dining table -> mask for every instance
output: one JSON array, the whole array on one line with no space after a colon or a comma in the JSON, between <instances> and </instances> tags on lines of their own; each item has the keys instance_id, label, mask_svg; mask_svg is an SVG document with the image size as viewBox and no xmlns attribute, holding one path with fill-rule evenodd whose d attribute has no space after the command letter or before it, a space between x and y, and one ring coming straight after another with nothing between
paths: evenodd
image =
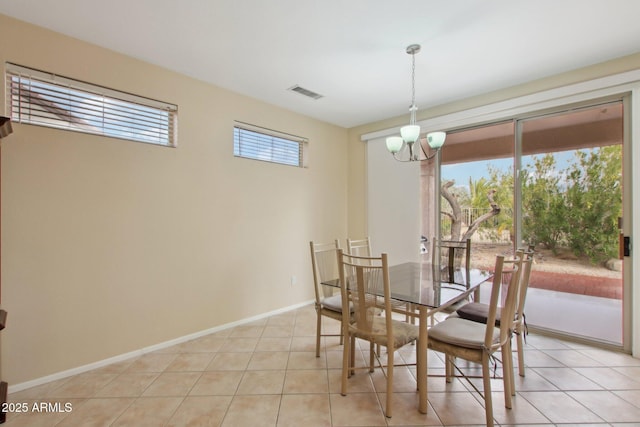
<instances>
[{"instance_id":1,"label":"dining table","mask_svg":"<svg viewBox=\"0 0 640 427\"><path fill-rule=\"evenodd\" d=\"M419 322L419 333L417 349L417 379L419 398L419 405L418 410L422 413L427 413L428 402L427 383L428 318L467 298L473 293L478 298L480 285L493 277L488 270L457 268L450 270L430 263L412 262L405 262L389 267L389 275L391 299L409 304L417 309ZM323 281L324 285L340 287L339 279ZM416 317L415 312L408 312L409 315ZM380 293L377 296L385 296ZM378 292L382 291L381 286Z\"/></svg>"}]
</instances>

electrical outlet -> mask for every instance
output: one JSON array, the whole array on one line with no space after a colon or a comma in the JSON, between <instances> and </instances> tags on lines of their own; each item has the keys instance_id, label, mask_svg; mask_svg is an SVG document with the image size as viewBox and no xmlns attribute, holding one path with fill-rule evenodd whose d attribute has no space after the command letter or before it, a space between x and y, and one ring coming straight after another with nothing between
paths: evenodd
<instances>
[{"instance_id":1,"label":"electrical outlet","mask_svg":"<svg viewBox=\"0 0 640 427\"><path fill-rule=\"evenodd\" d=\"M294 275L292 275L291 278L291 286L295 286L297 283L297 277Z\"/></svg>"}]
</instances>

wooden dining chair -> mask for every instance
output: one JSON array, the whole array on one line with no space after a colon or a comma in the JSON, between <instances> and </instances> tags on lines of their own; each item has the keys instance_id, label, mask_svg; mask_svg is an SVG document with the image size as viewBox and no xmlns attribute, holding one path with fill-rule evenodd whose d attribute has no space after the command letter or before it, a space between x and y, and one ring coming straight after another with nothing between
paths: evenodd
<instances>
[{"instance_id":1,"label":"wooden dining chair","mask_svg":"<svg viewBox=\"0 0 640 427\"><path fill-rule=\"evenodd\" d=\"M513 318L517 299L517 289L521 274L517 274L522 266L522 256L516 256L512 261L505 261L504 256L498 255L496 259L490 298L488 318L486 323L481 323L458 317L450 317L430 328L428 340L428 348L445 354L445 367L447 382L451 381L455 365L455 359L459 358L482 365L483 395L485 403L486 421L486 426L493 426L493 409L491 391L491 376L490 362L496 352L500 351L503 356L503 377L505 405L509 410L512 406L512 396L511 389L513 373L511 351L511 336L513 332L511 322L501 322L499 327L496 327L496 317L502 282L501 277L505 263L512 264L514 273L511 277L511 282L508 287L505 302L501 310L503 318Z\"/></svg>"},{"instance_id":2,"label":"wooden dining chair","mask_svg":"<svg viewBox=\"0 0 640 427\"><path fill-rule=\"evenodd\" d=\"M363 257L346 254L339 248L338 255L343 312L352 307L354 320L350 323L344 316L342 322L344 339L341 393L344 397L347 393L348 379L355 370L355 352L356 338L370 342L368 371L373 372L375 358L387 377L386 392L385 415L390 418L392 414L394 352L407 344L414 342L418 339L419 331L417 326L392 318L392 311L388 261L387 254L383 253L380 257ZM374 345L380 345L387 348L387 361L384 367L374 352Z\"/></svg>"},{"instance_id":3,"label":"wooden dining chair","mask_svg":"<svg viewBox=\"0 0 640 427\"><path fill-rule=\"evenodd\" d=\"M524 311L532 266L533 262L534 251L532 247L525 249L519 249L517 253L520 253L523 258L522 265L520 272L521 276L518 284L515 313L512 322L512 330L516 337L519 375L525 377L524 348L524 336L526 333L526 327ZM477 302L473 302L460 307L455 314L459 317L483 323L487 323L489 308L488 304ZM511 278L512 272L508 269L503 269L502 277L503 285L506 278ZM498 309L496 317L496 324L498 327L502 319L501 310ZM515 379L512 382L512 395L515 395Z\"/></svg>"},{"instance_id":4,"label":"wooden dining chair","mask_svg":"<svg viewBox=\"0 0 640 427\"><path fill-rule=\"evenodd\" d=\"M337 257L337 252L340 247L338 239L331 243L316 243L312 241L310 243L315 299L315 307L317 315L316 342L316 357L320 356L320 349L321 337L326 336L340 336L340 344L343 344L343 338L342 334L322 334L322 317L324 316L342 322L342 306L341 295L338 287L332 288L321 283L326 280L338 279L339 275Z\"/></svg>"}]
</instances>

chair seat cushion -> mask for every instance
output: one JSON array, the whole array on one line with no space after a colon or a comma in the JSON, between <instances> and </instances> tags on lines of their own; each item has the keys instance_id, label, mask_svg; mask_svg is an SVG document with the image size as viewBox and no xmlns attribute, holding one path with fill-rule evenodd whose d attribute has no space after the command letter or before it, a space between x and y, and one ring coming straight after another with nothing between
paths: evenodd
<instances>
[{"instance_id":1,"label":"chair seat cushion","mask_svg":"<svg viewBox=\"0 0 640 427\"><path fill-rule=\"evenodd\" d=\"M323 299L322 304L323 308L333 311L341 313L342 311L342 299L340 294L337 294Z\"/></svg>"},{"instance_id":2,"label":"chair seat cushion","mask_svg":"<svg viewBox=\"0 0 640 427\"><path fill-rule=\"evenodd\" d=\"M392 324L394 339L393 348L397 349L409 343L418 339L419 329L417 325L413 325L408 323L396 320L392 320ZM372 328L371 333L366 333L360 330L357 330L354 325L354 332L357 337L369 340L373 340L380 345L390 348L387 341L386 322L384 316L373 318Z\"/></svg>"},{"instance_id":3,"label":"chair seat cushion","mask_svg":"<svg viewBox=\"0 0 640 427\"><path fill-rule=\"evenodd\" d=\"M473 302L464 305L456 310L459 317L465 319L470 320L475 322L486 323L489 311L489 306L486 304ZM500 326L500 319L501 311L498 306L496 313L496 326Z\"/></svg>"},{"instance_id":4,"label":"chair seat cushion","mask_svg":"<svg viewBox=\"0 0 640 427\"><path fill-rule=\"evenodd\" d=\"M435 325L429 329L429 341L436 340L467 348L476 349L482 348L484 344L486 329L486 325L481 323L456 317L450 317ZM500 330L494 327L492 344L499 342Z\"/></svg>"}]
</instances>

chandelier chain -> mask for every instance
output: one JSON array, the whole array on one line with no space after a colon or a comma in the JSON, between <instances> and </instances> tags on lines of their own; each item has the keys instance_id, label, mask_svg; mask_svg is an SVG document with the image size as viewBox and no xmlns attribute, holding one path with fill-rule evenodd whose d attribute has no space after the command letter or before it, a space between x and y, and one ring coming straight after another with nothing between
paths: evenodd
<instances>
[{"instance_id":1,"label":"chandelier chain","mask_svg":"<svg viewBox=\"0 0 640 427\"><path fill-rule=\"evenodd\" d=\"M412 107L415 107L415 54L412 53Z\"/></svg>"}]
</instances>

